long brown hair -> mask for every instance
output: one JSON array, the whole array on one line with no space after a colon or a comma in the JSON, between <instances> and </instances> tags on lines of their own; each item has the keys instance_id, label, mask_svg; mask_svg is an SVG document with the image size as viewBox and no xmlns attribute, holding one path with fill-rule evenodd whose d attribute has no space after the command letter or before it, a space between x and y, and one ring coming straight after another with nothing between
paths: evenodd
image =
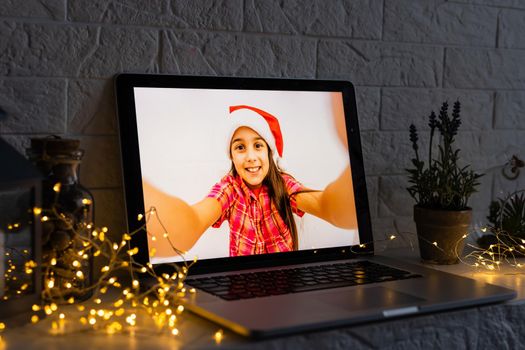
<instances>
[{"instance_id":1,"label":"long brown hair","mask_svg":"<svg viewBox=\"0 0 525 350\"><path fill-rule=\"evenodd\" d=\"M288 193L287 192L284 181L281 175L281 171L275 163L272 154L272 150L268 147L269 168L268 173L263 181L263 182L268 188L270 199L275 205L279 214L290 231L294 251L298 250L298 237L297 228L293 214ZM231 172L234 176L238 175L232 162Z\"/></svg>"}]
</instances>

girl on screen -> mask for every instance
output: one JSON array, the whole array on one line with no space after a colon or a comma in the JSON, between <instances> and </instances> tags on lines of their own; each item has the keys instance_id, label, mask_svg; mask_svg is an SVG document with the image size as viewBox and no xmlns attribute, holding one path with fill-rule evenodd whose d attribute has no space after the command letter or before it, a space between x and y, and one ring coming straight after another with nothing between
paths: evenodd
<instances>
[{"instance_id":1,"label":"girl on screen","mask_svg":"<svg viewBox=\"0 0 525 350\"><path fill-rule=\"evenodd\" d=\"M278 119L269 113L253 106L239 105L230 107L228 119L231 125L227 141L227 153L231 161L231 169L219 182L214 185L206 197L192 206L178 198L168 195L144 181L145 207L163 208L161 213L164 227L158 222L148 223L148 230L152 232L168 231L170 241L178 250L189 250L209 227L219 227L226 220L230 226L229 242L229 255L235 256L294 251L298 249L298 232L293 213L300 217L307 213L316 216L340 228L357 228L353 191L350 168L346 168L338 178L321 191L306 188L292 176L283 171L282 162L284 143Z\"/></svg>"}]
</instances>

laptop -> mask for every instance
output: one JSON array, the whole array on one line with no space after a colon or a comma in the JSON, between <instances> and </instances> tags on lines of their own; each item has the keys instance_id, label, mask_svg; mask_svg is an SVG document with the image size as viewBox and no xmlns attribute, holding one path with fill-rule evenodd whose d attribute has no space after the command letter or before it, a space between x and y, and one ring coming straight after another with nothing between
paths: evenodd
<instances>
[{"instance_id":1,"label":"laptop","mask_svg":"<svg viewBox=\"0 0 525 350\"><path fill-rule=\"evenodd\" d=\"M137 216L154 208L156 217L149 220L146 228L133 236L132 245L140 248L137 257L139 262L152 264L159 273L170 270L174 264L196 261L190 268L185 283L198 291L185 300L189 310L245 336L261 338L504 301L516 297L514 291L419 266L412 265L375 255L369 210L354 88L350 82L340 81L120 74L115 79L128 228L132 232L144 225Z\"/></svg>"}]
</instances>

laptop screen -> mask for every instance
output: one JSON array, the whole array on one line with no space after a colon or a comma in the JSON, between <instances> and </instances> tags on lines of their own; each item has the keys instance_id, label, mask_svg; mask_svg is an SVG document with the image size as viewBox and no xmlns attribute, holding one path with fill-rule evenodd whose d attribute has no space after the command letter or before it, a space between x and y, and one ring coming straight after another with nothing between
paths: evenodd
<instances>
[{"instance_id":1,"label":"laptop screen","mask_svg":"<svg viewBox=\"0 0 525 350\"><path fill-rule=\"evenodd\" d=\"M157 265L197 259L201 262L218 262L237 257L274 260L276 256L291 257L326 252L349 253L349 247L359 248L360 244L371 240L366 191L353 88L349 82L280 79L219 78L124 74L117 77L116 84L128 224L130 232L146 223L146 229L134 240L145 260ZM137 222L137 213L144 213L145 221Z\"/></svg>"},{"instance_id":2,"label":"laptop screen","mask_svg":"<svg viewBox=\"0 0 525 350\"><path fill-rule=\"evenodd\" d=\"M346 132L340 139L337 128L337 113L343 113L342 92L244 90L135 87L134 92L141 171L144 188L144 203L154 206L159 220L177 215L177 209L171 206L169 201L154 202L152 191L158 191L177 198L191 205L199 202L208 197L221 201L221 217L202 233L194 244L186 246L184 259L207 259L241 255L286 251L290 249L306 250L359 244L355 209L348 213L355 225L339 227L330 222L297 207L297 202L291 205L297 233L297 245L293 247L285 229L279 226L285 221L276 217L272 195L268 195L266 201L258 192L244 175L254 177L249 171L260 172L264 176L262 162L256 155L245 155L257 159L242 159L241 169L232 180L232 135L245 125L273 143L277 140L271 130L267 133L267 122L261 114L263 110L274 117L280 130L281 155L268 146L275 156L265 160L276 162L279 172L289 174L295 191L307 191L307 195L317 192L321 195L325 188L338 179L349 165ZM149 228L148 241L150 260L153 264L180 261L183 257L173 249L165 234ZM171 234L175 227L164 227L175 248L185 239ZM237 205L212 196L212 191L229 191L234 193L221 194L231 202L244 201L243 205ZM254 220L270 220L274 222L258 224ZM237 110L230 112L231 106L244 106ZM250 145L241 145L246 154ZM348 177L347 187L352 188L351 178ZM157 218L149 217L151 227ZM238 226L236 220L246 221ZM252 211L260 212L252 215Z\"/></svg>"}]
</instances>

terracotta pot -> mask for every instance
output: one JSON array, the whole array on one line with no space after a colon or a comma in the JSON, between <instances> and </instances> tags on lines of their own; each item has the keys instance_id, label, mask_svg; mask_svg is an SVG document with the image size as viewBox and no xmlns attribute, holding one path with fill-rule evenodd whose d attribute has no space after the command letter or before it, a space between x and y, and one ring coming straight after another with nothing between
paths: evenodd
<instances>
[{"instance_id":1,"label":"terracotta pot","mask_svg":"<svg viewBox=\"0 0 525 350\"><path fill-rule=\"evenodd\" d=\"M468 229L471 222L472 212L470 208L460 211L451 211L430 209L414 206L414 220L416 224L421 260L426 263L449 265L459 263L459 256L463 250L465 242L464 235L468 233ZM432 243L436 242L437 246Z\"/></svg>"}]
</instances>

